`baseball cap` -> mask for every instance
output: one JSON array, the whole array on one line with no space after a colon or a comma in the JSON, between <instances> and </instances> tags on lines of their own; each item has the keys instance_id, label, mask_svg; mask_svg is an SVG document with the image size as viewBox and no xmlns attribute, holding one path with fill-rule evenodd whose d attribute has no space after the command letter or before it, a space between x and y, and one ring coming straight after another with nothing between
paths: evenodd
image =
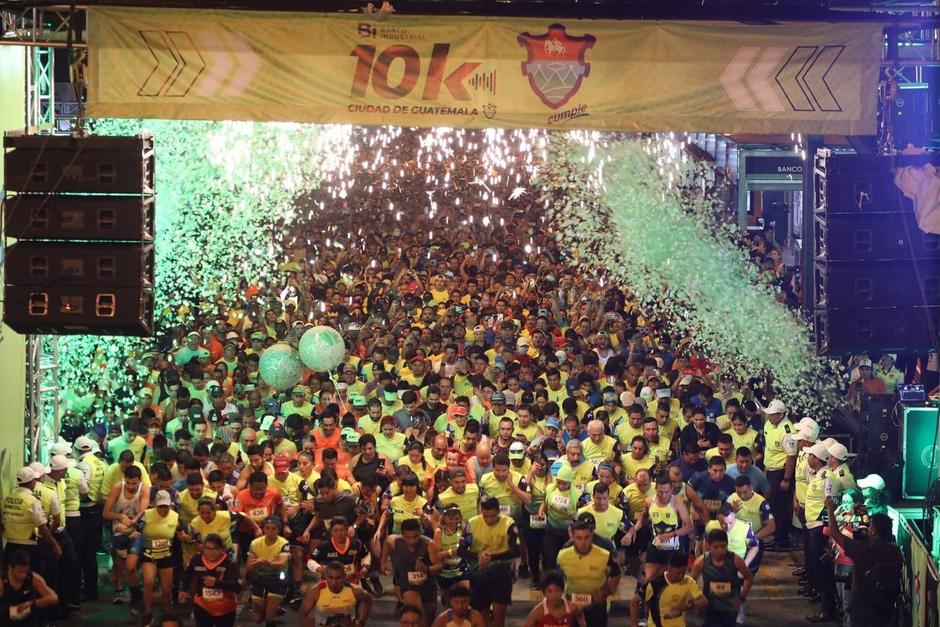
<instances>
[{"instance_id":1,"label":"baseball cap","mask_svg":"<svg viewBox=\"0 0 940 627\"><path fill-rule=\"evenodd\" d=\"M26 484L33 480L38 478L38 477L34 470L29 466L25 466L18 471L17 476L17 481L18 485Z\"/></svg>"},{"instance_id":2,"label":"baseball cap","mask_svg":"<svg viewBox=\"0 0 940 627\"><path fill-rule=\"evenodd\" d=\"M239 339L239 335L237 332L231 331L226 334L225 339L226 340L233 340L237 341Z\"/></svg>"},{"instance_id":3,"label":"baseball cap","mask_svg":"<svg viewBox=\"0 0 940 627\"><path fill-rule=\"evenodd\" d=\"M349 400L352 406L359 408L367 406L367 402L366 398L362 396L357 394L358 395L351 395Z\"/></svg>"},{"instance_id":4,"label":"baseball cap","mask_svg":"<svg viewBox=\"0 0 940 627\"><path fill-rule=\"evenodd\" d=\"M787 409L786 405L778 399L773 399L767 407L763 408L762 412L769 415L785 413Z\"/></svg>"},{"instance_id":5,"label":"baseball cap","mask_svg":"<svg viewBox=\"0 0 940 627\"><path fill-rule=\"evenodd\" d=\"M521 459L525 457L525 445L521 442L518 441L511 444L509 448L509 455L510 459Z\"/></svg>"},{"instance_id":6,"label":"baseball cap","mask_svg":"<svg viewBox=\"0 0 940 627\"><path fill-rule=\"evenodd\" d=\"M501 392L494 392L491 396L491 401L493 404L500 403L505 403L506 399L505 395Z\"/></svg>"},{"instance_id":7,"label":"baseball cap","mask_svg":"<svg viewBox=\"0 0 940 627\"><path fill-rule=\"evenodd\" d=\"M264 340L266 336L266 334L262 332L258 331L255 331L257 332L252 333L250 337L253 340Z\"/></svg>"},{"instance_id":8,"label":"baseball cap","mask_svg":"<svg viewBox=\"0 0 940 627\"><path fill-rule=\"evenodd\" d=\"M86 436L81 436L76 439L74 443L74 447L76 451L86 452L92 450L93 446L92 447L93 440L92 440Z\"/></svg>"},{"instance_id":9,"label":"baseball cap","mask_svg":"<svg viewBox=\"0 0 940 627\"><path fill-rule=\"evenodd\" d=\"M387 385L383 390L383 396L385 401L389 403L395 402L398 398L397 388L393 385Z\"/></svg>"},{"instance_id":10,"label":"baseball cap","mask_svg":"<svg viewBox=\"0 0 940 627\"><path fill-rule=\"evenodd\" d=\"M530 346L530 342L527 338L523 337L520 337L516 342L517 347L518 346L526 346L526 347Z\"/></svg>"},{"instance_id":11,"label":"baseball cap","mask_svg":"<svg viewBox=\"0 0 940 627\"><path fill-rule=\"evenodd\" d=\"M159 490L155 496L154 503L155 507L166 506L172 505L172 500L169 493L165 490Z\"/></svg>"},{"instance_id":12,"label":"baseball cap","mask_svg":"<svg viewBox=\"0 0 940 627\"><path fill-rule=\"evenodd\" d=\"M635 397L633 393L628 391L625 391L620 394L619 398L620 402L624 407L628 407L634 403Z\"/></svg>"},{"instance_id":13,"label":"baseball cap","mask_svg":"<svg viewBox=\"0 0 940 627\"><path fill-rule=\"evenodd\" d=\"M275 423L273 427L269 433L272 438L279 437L285 438L287 435L286 431L281 424Z\"/></svg>"},{"instance_id":14,"label":"baseball cap","mask_svg":"<svg viewBox=\"0 0 940 627\"><path fill-rule=\"evenodd\" d=\"M809 429L800 428L796 431L794 435L794 439L806 441L814 443L816 442L816 435Z\"/></svg>"},{"instance_id":15,"label":"baseball cap","mask_svg":"<svg viewBox=\"0 0 940 627\"><path fill-rule=\"evenodd\" d=\"M219 397L223 397L225 394L223 389L219 386L214 386L209 389L210 396L218 398Z\"/></svg>"},{"instance_id":16,"label":"baseball cap","mask_svg":"<svg viewBox=\"0 0 940 627\"><path fill-rule=\"evenodd\" d=\"M828 460L829 452L825 445L820 442L817 442L807 449L806 450L808 453L824 461Z\"/></svg>"},{"instance_id":17,"label":"baseball cap","mask_svg":"<svg viewBox=\"0 0 940 627\"><path fill-rule=\"evenodd\" d=\"M886 486L884 479L879 474L871 474L857 481L857 486L864 489L867 488L878 490L884 490Z\"/></svg>"},{"instance_id":18,"label":"baseball cap","mask_svg":"<svg viewBox=\"0 0 940 627\"><path fill-rule=\"evenodd\" d=\"M606 392L602 394L602 399L604 404L617 404L617 394L614 392Z\"/></svg>"},{"instance_id":19,"label":"baseball cap","mask_svg":"<svg viewBox=\"0 0 940 627\"><path fill-rule=\"evenodd\" d=\"M455 405L451 407L450 411L453 415L458 416L462 416L467 415L468 411L466 407L462 405Z\"/></svg>"},{"instance_id":20,"label":"baseball cap","mask_svg":"<svg viewBox=\"0 0 940 627\"><path fill-rule=\"evenodd\" d=\"M546 419L545 424L546 422L546 427L551 428L560 429L561 425L559 419L554 417Z\"/></svg>"},{"instance_id":21,"label":"baseball cap","mask_svg":"<svg viewBox=\"0 0 940 627\"><path fill-rule=\"evenodd\" d=\"M347 440L353 435L357 435L356 430L351 427L344 427L341 431L341 439Z\"/></svg>"},{"instance_id":22,"label":"baseball cap","mask_svg":"<svg viewBox=\"0 0 940 627\"><path fill-rule=\"evenodd\" d=\"M50 472L50 468L42 465L39 461L35 461L29 464L29 466L33 471L37 479L49 473Z\"/></svg>"},{"instance_id":23,"label":"baseball cap","mask_svg":"<svg viewBox=\"0 0 940 627\"><path fill-rule=\"evenodd\" d=\"M808 430L812 432L818 437L819 432L820 428L819 424L812 418L807 416L802 418L796 425L797 429L803 429Z\"/></svg>"},{"instance_id":24,"label":"baseball cap","mask_svg":"<svg viewBox=\"0 0 940 627\"><path fill-rule=\"evenodd\" d=\"M142 398L145 397L153 397L153 393L151 389L144 387L138 392L138 396Z\"/></svg>"},{"instance_id":25,"label":"baseball cap","mask_svg":"<svg viewBox=\"0 0 940 627\"><path fill-rule=\"evenodd\" d=\"M194 337L198 338L201 337L200 333L196 331L192 331L187 334L187 337Z\"/></svg>"},{"instance_id":26,"label":"baseball cap","mask_svg":"<svg viewBox=\"0 0 940 627\"><path fill-rule=\"evenodd\" d=\"M276 472L282 472L290 469L290 460L288 456L284 455L276 455L273 461L273 465Z\"/></svg>"},{"instance_id":27,"label":"baseball cap","mask_svg":"<svg viewBox=\"0 0 940 627\"><path fill-rule=\"evenodd\" d=\"M347 444L352 445L358 445L361 437L359 433L354 430L351 434L347 435L344 439Z\"/></svg>"},{"instance_id":28,"label":"baseball cap","mask_svg":"<svg viewBox=\"0 0 940 627\"><path fill-rule=\"evenodd\" d=\"M574 476L573 471L570 465L562 463L559 467L555 476L556 480L564 481L569 482L573 481Z\"/></svg>"},{"instance_id":29,"label":"baseball cap","mask_svg":"<svg viewBox=\"0 0 940 627\"><path fill-rule=\"evenodd\" d=\"M671 397L671 392L670 388L664 387L655 389L655 397L658 399L663 398L667 398Z\"/></svg>"},{"instance_id":30,"label":"baseball cap","mask_svg":"<svg viewBox=\"0 0 940 627\"><path fill-rule=\"evenodd\" d=\"M822 443L828 448L832 446L830 445L837 443L837 440L831 437L829 437L822 440Z\"/></svg>"},{"instance_id":31,"label":"baseball cap","mask_svg":"<svg viewBox=\"0 0 940 627\"><path fill-rule=\"evenodd\" d=\"M188 414L190 418L199 418L203 417L203 411L201 407L196 405L192 405L188 410Z\"/></svg>"},{"instance_id":32,"label":"baseball cap","mask_svg":"<svg viewBox=\"0 0 940 627\"><path fill-rule=\"evenodd\" d=\"M848 457L848 450L842 443L836 442L826 447L830 455L841 461L845 461Z\"/></svg>"},{"instance_id":33,"label":"baseball cap","mask_svg":"<svg viewBox=\"0 0 940 627\"><path fill-rule=\"evenodd\" d=\"M859 368L863 367L867 367L871 368L872 366L872 362L871 360L867 358L862 358L864 359L859 360L858 365Z\"/></svg>"},{"instance_id":34,"label":"baseball cap","mask_svg":"<svg viewBox=\"0 0 940 627\"><path fill-rule=\"evenodd\" d=\"M67 456L71 453L71 448L67 442L58 442L52 446L51 451L51 455L55 456L58 455Z\"/></svg>"},{"instance_id":35,"label":"baseball cap","mask_svg":"<svg viewBox=\"0 0 940 627\"><path fill-rule=\"evenodd\" d=\"M68 469L69 465L68 458L64 455L53 455L50 460L50 470L53 471L64 470Z\"/></svg>"}]
</instances>

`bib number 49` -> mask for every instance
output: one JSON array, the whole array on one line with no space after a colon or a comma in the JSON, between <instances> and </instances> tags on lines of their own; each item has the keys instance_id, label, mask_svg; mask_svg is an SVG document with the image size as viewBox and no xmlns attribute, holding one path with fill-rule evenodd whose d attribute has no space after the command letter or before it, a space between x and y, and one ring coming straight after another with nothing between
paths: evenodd
<instances>
[{"instance_id":1,"label":"bib number 49","mask_svg":"<svg viewBox=\"0 0 940 627\"><path fill-rule=\"evenodd\" d=\"M376 94L385 99L398 99L409 95L415 88L422 74L420 56L413 47L400 44L391 45L383 50L376 56L376 46L361 44L354 47L350 55L356 57L357 61L351 91L352 97L364 97L370 81ZM445 77L450 44L444 43L437 43L433 46L431 58L425 73L422 99L430 101L438 99L443 85L454 99L460 101L471 101L471 95L463 84L464 79L480 66L480 62L464 62ZM394 85L389 84L389 68L398 58L404 63L404 71L400 80Z\"/></svg>"}]
</instances>

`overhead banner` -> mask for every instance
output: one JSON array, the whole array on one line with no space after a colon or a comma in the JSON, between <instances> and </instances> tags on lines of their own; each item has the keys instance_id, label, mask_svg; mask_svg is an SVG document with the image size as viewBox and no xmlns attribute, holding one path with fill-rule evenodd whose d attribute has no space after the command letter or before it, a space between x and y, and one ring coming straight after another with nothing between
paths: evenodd
<instances>
[{"instance_id":1,"label":"overhead banner","mask_svg":"<svg viewBox=\"0 0 940 627\"><path fill-rule=\"evenodd\" d=\"M528 127L636 131L681 131L734 133L875 134L882 33L880 25L811 23L764 25L731 23L516 19L510 18L393 16L381 22L362 15L113 8L89 8L88 114L92 116L185 119L279 120L304 122L463 127Z\"/></svg>"}]
</instances>

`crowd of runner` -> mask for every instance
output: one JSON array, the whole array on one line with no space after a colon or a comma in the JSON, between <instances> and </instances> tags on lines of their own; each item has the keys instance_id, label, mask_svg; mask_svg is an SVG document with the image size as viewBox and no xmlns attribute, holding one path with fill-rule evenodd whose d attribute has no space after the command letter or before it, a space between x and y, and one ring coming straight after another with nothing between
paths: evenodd
<instances>
[{"instance_id":1,"label":"crowd of runner","mask_svg":"<svg viewBox=\"0 0 940 627\"><path fill-rule=\"evenodd\" d=\"M98 551L108 552L113 598L145 623L171 625L190 612L197 626L230 626L243 609L257 622L273 626L286 606L294 606L303 625L365 625L376 597L395 595L402 625L503 625L514 582L523 578L540 594L525 625L606 625L622 575L636 578L635 594L622 605L616 622L675 627L697 612L706 626L743 624L749 594L766 552L804 546L803 593L821 603L810 621L833 621L843 610L837 583L868 543L890 541L890 520L863 511L860 489L878 487L854 480L846 445L820 434L819 421L792 413L763 380L740 381L645 318L626 290L583 276L523 214L508 215L500 226L463 225L450 229L447 242L427 237L443 219L459 225L459 214L442 211L432 222L422 215L407 223L376 215L358 248L322 246L275 285L246 285L238 300L194 308L194 322L180 327L154 352L127 358L139 384L134 409L121 409L104 378L89 416L69 417L46 467L37 462L22 469L2 502L5 568L0 596L14 625L62 621L99 595ZM296 345L307 327L333 325L347 338L347 359L333 372L307 372L291 390L273 390L259 376L259 355L277 341ZM888 356L858 362L860 394L891 390L903 379ZM852 595L851 613L876 622L886 609L876 596ZM772 240L751 245L766 273L785 276ZM324 214L323 226L342 219Z\"/></svg>"}]
</instances>

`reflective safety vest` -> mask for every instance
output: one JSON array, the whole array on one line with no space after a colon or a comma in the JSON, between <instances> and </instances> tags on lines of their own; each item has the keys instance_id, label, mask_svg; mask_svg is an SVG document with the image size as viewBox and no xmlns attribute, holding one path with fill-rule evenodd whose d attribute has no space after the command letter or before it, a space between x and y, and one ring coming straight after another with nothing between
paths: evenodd
<instances>
[{"instance_id":1,"label":"reflective safety vest","mask_svg":"<svg viewBox=\"0 0 940 627\"><path fill-rule=\"evenodd\" d=\"M107 464L92 453L86 453L80 460L88 467L89 471L86 477L88 484L88 491L85 499L83 499L82 506L87 507L95 505L101 498L101 490Z\"/></svg>"},{"instance_id":2,"label":"reflective safety vest","mask_svg":"<svg viewBox=\"0 0 940 627\"><path fill-rule=\"evenodd\" d=\"M53 522L52 501L56 494L55 489L43 483L37 482L33 492L34 496L39 499L46 522L52 532L54 526Z\"/></svg>"},{"instance_id":3,"label":"reflective safety vest","mask_svg":"<svg viewBox=\"0 0 940 627\"><path fill-rule=\"evenodd\" d=\"M775 426L768 420L764 426L765 445L764 456L764 461L766 470L776 470L783 469L786 464L786 460L789 455L795 454L795 451L789 451L788 446L791 442L785 442L786 436L795 433L795 429L789 419L784 419Z\"/></svg>"},{"instance_id":4,"label":"reflective safety vest","mask_svg":"<svg viewBox=\"0 0 940 627\"><path fill-rule=\"evenodd\" d=\"M83 476L82 471L74 466L68 468L67 473L63 481L65 485L65 494L64 505L65 515L68 517L80 516L80 499L81 501L80 487Z\"/></svg>"},{"instance_id":5,"label":"reflective safety vest","mask_svg":"<svg viewBox=\"0 0 940 627\"><path fill-rule=\"evenodd\" d=\"M38 500L36 496L28 489L20 486L16 488L3 499L2 508L3 534L8 543L36 545L36 529L37 525L35 511Z\"/></svg>"},{"instance_id":6,"label":"reflective safety vest","mask_svg":"<svg viewBox=\"0 0 940 627\"><path fill-rule=\"evenodd\" d=\"M57 482L47 475L44 481L44 485L55 491L59 506L59 527L54 528L50 521L50 530L55 533L63 529L65 525L65 509L64 505L66 498L66 486L64 478Z\"/></svg>"}]
</instances>

